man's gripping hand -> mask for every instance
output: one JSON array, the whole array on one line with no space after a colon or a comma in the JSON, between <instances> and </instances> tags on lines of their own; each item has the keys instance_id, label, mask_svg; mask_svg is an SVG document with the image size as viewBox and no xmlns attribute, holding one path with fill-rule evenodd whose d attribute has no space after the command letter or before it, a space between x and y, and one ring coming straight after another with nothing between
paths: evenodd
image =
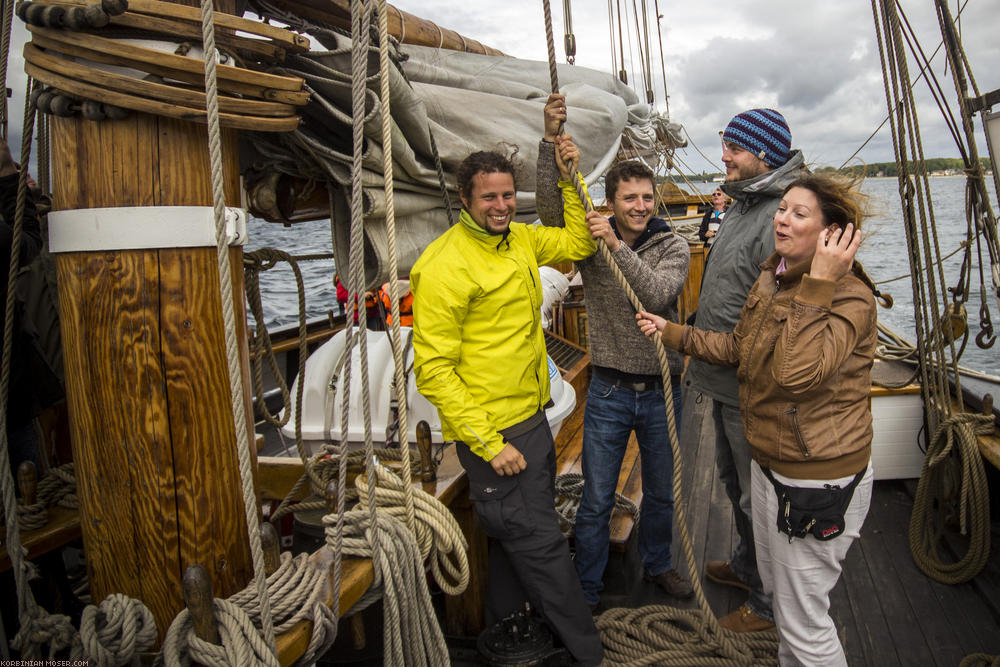
<instances>
[{"instance_id":1,"label":"man's gripping hand","mask_svg":"<svg viewBox=\"0 0 1000 667\"><path fill-rule=\"evenodd\" d=\"M490 464L498 475L503 476L517 474L526 468L526 461L521 453L513 444L507 443L505 447L495 456L490 460Z\"/></svg>"}]
</instances>

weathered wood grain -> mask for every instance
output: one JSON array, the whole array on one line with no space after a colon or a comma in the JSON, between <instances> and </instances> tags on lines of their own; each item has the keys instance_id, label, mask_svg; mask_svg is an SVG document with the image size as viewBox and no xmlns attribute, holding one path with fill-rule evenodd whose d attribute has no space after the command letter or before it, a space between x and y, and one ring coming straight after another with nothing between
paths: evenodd
<instances>
[{"instance_id":1,"label":"weathered wood grain","mask_svg":"<svg viewBox=\"0 0 1000 667\"><path fill-rule=\"evenodd\" d=\"M215 248L69 253L57 257L71 431L81 504L81 522L93 595L97 600L114 591L141 598L155 615L161 636L182 604L180 580L185 567L198 563L210 572L217 596L228 596L245 585L252 573L236 457ZM53 201L56 210L108 206L211 205L205 127L183 122L137 114L124 120L95 123L75 118L52 118ZM238 202L235 133L223 133L227 198ZM237 304L241 303L241 251L230 250ZM245 318L238 304L236 341L245 341ZM245 381L247 353L242 353ZM248 404L243 413L250 427ZM145 222L137 211L136 226Z\"/></svg>"}]
</instances>

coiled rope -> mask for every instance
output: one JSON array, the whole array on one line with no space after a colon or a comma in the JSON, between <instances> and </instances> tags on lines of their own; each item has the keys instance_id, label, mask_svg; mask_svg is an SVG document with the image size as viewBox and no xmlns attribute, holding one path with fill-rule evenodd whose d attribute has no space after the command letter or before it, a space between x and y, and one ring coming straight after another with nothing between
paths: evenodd
<instances>
[{"instance_id":1,"label":"coiled rope","mask_svg":"<svg viewBox=\"0 0 1000 667\"><path fill-rule=\"evenodd\" d=\"M748 665L764 657L773 660L777 653L777 633L772 630L758 635L768 648L757 648L757 639L722 630L710 607L697 577L691 577L700 611L675 610L678 632L682 632L691 639L683 642L670 641L671 645L680 644L683 648L650 651L653 645L645 643L646 635L639 633L638 628L653 627L659 629L662 624L660 607L647 607L632 611L628 623L618 623L616 614L602 614L597 621L605 648L605 658L608 662L635 665L661 664L678 665ZM689 572L697 572L697 566L688 530L683 498L682 467L674 411L666 408L669 438L674 460L673 475L674 511ZM644 308L628 283L603 240L598 240L597 245L602 257L637 312ZM552 93L559 91L549 0L543 0L548 58ZM665 398L672 395L672 386L666 350L658 336L653 338L659 363ZM576 169L572 164L569 175L587 211L594 210ZM679 630L679 624L684 624L690 630Z\"/></svg>"},{"instance_id":2,"label":"coiled rope","mask_svg":"<svg viewBox=\"0 0 1000 667\"><path fill-rule=\"evenodd\" d=\"M130 665L140 652L152 647L156 642L157 629L154 617L141 601L117 593L108 596L99 606L87 605L82 614L79 632L71 650L71 657L75 660L88 659L100 667Z\"/></svg>"},{"instance_id":3,"label":"coiled rope","mask_svg":"<svg viewBox=\"0 0 1000 667\"><path fill-rule=\"evenodd\" d=\"M910 522L909 540L911 552L918 567L927 575L942 583L955 584L964 582L976 576L984 567L989 555L989 494L983 462L978 447L978 435L993 433L993 416L964 413L952 416L940 423L927 449L915 497ZM944 528L938 514L933 511L934 504L946 501L948 506L958 505L961 533L970 535L970 545L964 557L953 563L942 562L938 548Z\"/></svg>"},{"instance_id":4,"label":"coiled rope","mask_svg":"<svg viewBox=\"0 0 1000 667\"><path fill-rule=\"evenodd\" d=\"M251 585L224 600L215 599L215 618L219 625L221 646L209 644L196 637L190 613L185 608L173 621L165 637L160 658L167 665L190 664L191 660L207 664L249 665L277 665L277 658L267 649L260 636L261 609L255 587ZM276 633L285 632L304 620L312 621L312 629L309 646L296 664L307 665L328 650L336 638L337 620L335 612L324 603L325 585L329 576L329 568L310 564L308 553L294 556L287 552L281 554L280 566L267 578L268 599L275 602L270 611L274 620ZM234 656L238 657L236 662L217 662Z\"/></svg>"},{"instance_id":5,"label":"coiled rope","mask_svg":"<svg viewBox=\"0 0 1000 667\"><path fill-rule=\"evenodd\" d=\"M557 476L554 485L556 501L556 510L559 515L561 530L566 537L572 536L575 526L576 516L583 494L584 478L582 474L574 473L566 473ZM640 508L633 500L616 491L614 508L620 511L626 512L631 516L633 523L638 523L640 516Z\"/></svg>"},{"instance_id":6,"label":"coiled rope","mask_svg":"<svg viewBox=\"0 0 1000 667\"><path fill-rule=\"evenodd\" d=\"M372 544L380 544L380 556L376 563L374 588L380 587L383 595L385 616L383 630L385 651L383 661L387 665L404 665L416 667L446 665L450 663L446 645L432 606L416 538L401 522L381 511L373 515L366 509L355 509L344 515L325 515L324 520L327 544L332 548L340 542L345 554L371 558L374 554Z\"/></svg>"}]
</instances>

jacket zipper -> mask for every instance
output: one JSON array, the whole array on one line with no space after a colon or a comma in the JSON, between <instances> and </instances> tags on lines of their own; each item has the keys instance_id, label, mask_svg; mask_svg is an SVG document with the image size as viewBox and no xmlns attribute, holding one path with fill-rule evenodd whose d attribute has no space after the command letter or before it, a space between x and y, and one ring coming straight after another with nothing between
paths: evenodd
<instances>
[{"instance_id":1,"label":"jacket zipper","mask_svg":"<svg viewBox=\"0 0 1000 667\"><path fill-rule=\"evenodd\" d=\"M801 451L806 458L811 457L811 453L805 441L801 431L799 423L797 406L793 406L792 408L786 411L786 414L791 414L792 416L793 429Z\"/></svg>"}]
</instances>

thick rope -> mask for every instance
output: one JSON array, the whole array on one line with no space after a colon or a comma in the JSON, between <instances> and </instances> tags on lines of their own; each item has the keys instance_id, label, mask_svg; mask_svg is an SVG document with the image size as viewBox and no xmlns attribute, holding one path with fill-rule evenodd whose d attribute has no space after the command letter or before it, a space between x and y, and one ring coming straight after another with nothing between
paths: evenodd
<instances>
[{"instance_id":1,"label":"thick rope","mask_svg":"<svg viewBox=\"0 0 1000 667\"><path fill-rule=\"evenodd\" d=\"M223 184L222 153L217 81L217 55L215 44L213 0L202 0L202 31L204 51L206 100L213 203L215 218L218 263L232 404L232 410L247 526L256 583L262 611L263 630L267 651L273 655L276 651L275 636L267 593L263 551L261 546L257 500L253 482L250 442L244 410L244 393L237 342L235 311L228 244L225 231L225 198Z\"/></svg>"},{"instance_id":2,"label":"thick rope","mask_svg":"<svg viewBox=\"0 0 1000 667\"><path fill-rule=\"evenodd\" d=\"M925 574L945 583L958 583L973 578L985 564L989 550L988 503L984 475L976 439L984 417L963 412L959 359L967 334L957 353L954 335L948 335L952 308L948 301L922 146L897 3L871 0L883 73L883 79L896 159L900 166L899 183L914 298L914 316L917 332L917 357L927 430L935 434L927 452L910 523L909 543L915 562ZM959 562L945 565L938 557L938 543L943 531L942 520L934 515L934 507L943 514L946 499L954 499L950 486L961 487L960 506L963 533L971 529L969 550ZM949 44L950 14L937 2L940 23L953 73L964 66ZM969 241L973 238L972 225L979 224L978 213L967 211ZM950 390L952 381L959 413L953 415ZM971 270L968 245L962 274ZM979 188L969 186L970 200L974 205ZM956 88L962 96L963 84L956 78ZM911 179L910 159L918 176ZM981 217L988 229L991 215ZM945 359L945 348L950 349L950 359ZM963 156L976 154L963 148ZM972 122L962 122L968 132ZM960 286L969 282L962 277Z\"/></svg>"},{"instance_id":3,"label":"thick rope","mask_svg":"<svg viewBox=\"0 0 1000 667\"><path fill-rule=\"evenodd\" d=\"M584 478L582 474L572 473L566 473L557 476L555 482L556 510L559 515L561 529L564 535L568 537L572 536L575 528L576 515L583 495ZM627 513L631 516L633 523L638 523L640 516L640 508L632 499L616 491L614 495L615 499L614 509Z\"/></svg>"},{"instance_id":4,"label":"thick rope","mask_svg":"<svg viewBox=\"0 0 1000 667\"><path fill-rule=\"evenodd\" d=\"M978 446L978 435L993 433L993 416L964 413L950 417L939 425L927 449L913 505L909 534L910 548L917 566L927 575L942 583L955 584L970 580L982 570L989 556L989 491L982 459ZM968 534L970 542L966 555L957 562L945 563L939 556L939 546L944 528L935 507L941 510L958 504L961 534Z\"/></svg>"},{"instance_id":5,"label":"thick rope","mask_svg":"<svg viewBox=\"0 0 1000 667\"><path fill-rule=\"evenodd\" d=\"M373 561L376 583L381 586L384 600L384 665L404 665L416 667L446 665L450 663L447 649L432 606L416 538L401 522L381 511L377 513L373 523L370 511L355 509L342 518L331 514L324 517L327 543L332 548L335 541L342 538L344 553L359 557L373 557L375 543L381 544L379 561ZM337 537L337 526L342 524L346 529L343 538Z\"/></svg>"},{"instance_id":6,"label":"thick rope","mask_svg":"<svg viewBox=\"0 0 1000 667\"><path fill-rule=\"evenodd\" d=\"M87 605L82 614L79 633L71 650L71 657L75 660L86 659L100 667L117 667L132 664L140 652L147 650L155 644L157 636L156 622L152 614L141 601L117 593L108 596L99 606Z\"/></svg>"},{"instance_id":7,"label":"thick rope","mask_svg":"<svg viewBox=\"0 0 1000 667\"><path fill-rule=\"evenodd\" d=\"M183 609L173 621L164 639L162 652L164 664L170 667L178 665L189 665L194 662L211 667L255 666L280 667L276 655L263 639L246 612L239 606L226 600L215 598L214 603L214 616L217 623L221 645L216 645L201 639L195 634L193 621L189 609Z\"/></svg>"},{"instance_id":8,"label":"thick rope","mask_svg":"<svg viewBox=\"0 0 1000 667\"><path fill-rule=\"evenodd\" d=\"M238 662L222 663L231 665L256 664L273 664L276 660L270 652L262 651L264 644L257 629L260 625L261 613L258 596L254 587L248 586L225 600L215 599L215 617L220 626L221 647L209 648L195 636L187 609L176 617L166 635L160 657L165 665L190 664L191 659L210 664L219 659L219 655L240 656ZM271 612L276 623L276 632L285 632L303 621L312 621L312 633L308 648L295 664L308 665L329 649L336 637L337 622L336 613L323 602L330 569L310 563L310 555L304 553L294 557L286 551L281 556L280 566L267 578L268 598L274 602ZM226 623L230 625L229 632L222 632Z\"/></svg>"},{"instance_id":9,"label":"thick rope","mask_svg":"<svg viewBox=\"0 0 1000 667\"><path fill-rule=\"evenodd\" d=\"M421 562L429 562L433 576L439 587L448 595L459 595L467 588L470 576L467 556L468 544L457 521L447 507L436 498L420 489L412 490L414 485L404 482L409 476L400 477L382 465L377 465L377 487L374 492L379 514L387 514L405 522L408 512L414 511L414 525L410 529L415 536L419 549ZM365 508L368 495L367 480L361 474L354 479L361 501L359 507ZM414 505L412 509L406 506L407 496ZM414 491L407 495L407 489Z\"/></svg>"},{"instance_id":10,"label":"thick rope","mask_svg":"<svg viewBox=\"0 0 1000 667\"><path fill-rule=\"evenodd\" d=\"M398 264L394 202L392 147L392 122L390 109L388 15L386 0L377 0L378 16L381 118L383 158L383 169L386 213L387 245L389 256L389 288L391 319L391 340L394 363L394 387L398 417L398 435L402 457L402 479L409 481L411 477L411 467L407 423L408 414L406 377L404 372L406 365L400 327ZM404 486L405 502L405 524L411 531L415 531L413 485L407 482Z\"/></svg>"},{"instance_id":11,"label":"thick rope","mask_svg":"<svg viewBox=\"0 0 1000 667\"><path fill-rule=\"evenodd\" d=\"M5 92L0 101L0 132L4 141L8 141L8 107L6 98L8 65L13 15L14 0L3 0L2 35L0 39L0 91Z\"/></svg>"},{"instance_id":12,"label":"thick rope","mask_svg":"<svg viewBox=\"0 0 1000 667\"><path fill-rule=\"evenodd\" d=\"M670 443L673 454L673 484L675 501L674 508L676 523L689 572L694 573L698 570L688 529L683 499L682 458L679 446L674 412L671 406L672 385L668 360L665 347L659 337L653 337L666 399L665 409ZM702 613L690 623L695 633L703 637L713 636L712 653L724 656L718 664L750 664L754 658L753 650L746 637L723 632L709 604L697 577L692 576L691 581ZM603 259L637 312L644 309L638 298L628 283L603 240L598 240L597 245ZM555 61L555 49L552 37L551 16L548 0L542 0L546 19L545 24L552 92L557 94L559 90ZM593 208L575 164L570 169L570 180L574 183L581 201L589 213ZM636 647L631 655L632 659L641 659L648 654L648 647ZM777 652L776 634L770 634L773 639L770 652L773 656ZM689 662L668 664L693 664ZM602 629L600 621L597 628Z\"/></svg>"},{"instance_id":13,"label":"thick rope","mask_svg":"<svg viewBox=\"0 0 1000 667\"><path fill-rule=\"evenodd\" d=\"M18 179L17 200L12 232L7 294L5 305L2 357L0 361L0 488L7 525L6 547L11 560L16 589L18 614L21 627L12 644L26 659L42 658L41 646L48 642L51 655L68 646L72 636L72 630L67 617L50 616L37 605L28 583L31 567L21 540L20 518L18 514L14 480L10 469L7 430L7 415L13 334L14 305L16 277L20 267L20 253L27 188L27 170L21 168ZM20 165L28 164L36 114L31 94L33 80L29 77L26 88Z\"/></svg>"}]
</instances>

